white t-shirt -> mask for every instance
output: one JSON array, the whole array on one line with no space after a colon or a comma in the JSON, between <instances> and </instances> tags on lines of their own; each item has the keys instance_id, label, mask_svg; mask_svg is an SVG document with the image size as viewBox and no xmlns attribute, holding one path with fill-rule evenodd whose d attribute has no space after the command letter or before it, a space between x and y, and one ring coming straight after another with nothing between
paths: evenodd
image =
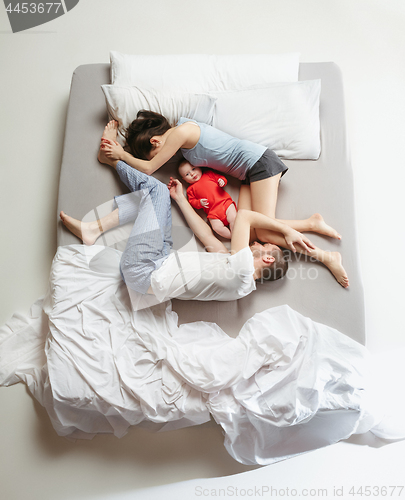
<instances>
[{"instance_id":1,"label":"white t-shirt","mask_svg":"<svg viewBox=\"0 0 405 500\"><path fill-rule=\"evenodd\" d=\"M252 252L248 246L233 255L229 254L201 252L174 252L164 262L161 267L153 272L151 276L151 286L156 297L161 302L170 298L176 298L184 300L196 300L207 301L211 300L228 301L239 299L249 294L257 288L253 276L255 270Z\"/></svg>"}]
</instances>

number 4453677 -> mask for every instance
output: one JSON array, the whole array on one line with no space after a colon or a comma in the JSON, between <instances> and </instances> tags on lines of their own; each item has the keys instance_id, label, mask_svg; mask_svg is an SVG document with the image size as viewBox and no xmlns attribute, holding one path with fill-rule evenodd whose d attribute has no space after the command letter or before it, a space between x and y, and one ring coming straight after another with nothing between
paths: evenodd
<instances>
[{"instance_id":1,"label":"number 4453677","mask_svg":"<svg viewBox=\"0 0 405 500\"><path fill-rule=\"evenodd\" d=\"M378 496L379 498L384 497L388 497L401 496L405 486L363 486L355 487L353 486L349 491L349 495L354 496L352 497L359 496L374 496L374 497Z\"/></svg>"},{"instance_id":2,"label":"number 4453677","mask_svg":"<svg viewBox=\"0 0 405 500\"><path fill-rule=\"evenodd\" d=\"M45 13L48 14L52 12L54 13L58 13L58 11L62 5L61 2L57 3L56 2L46 3L27 3L17 3L14 7L11 3L6 7L6 11L9 13L27 14L28 13L34 14L36 13L41 14Z\"/></svg>"}]
</instances>

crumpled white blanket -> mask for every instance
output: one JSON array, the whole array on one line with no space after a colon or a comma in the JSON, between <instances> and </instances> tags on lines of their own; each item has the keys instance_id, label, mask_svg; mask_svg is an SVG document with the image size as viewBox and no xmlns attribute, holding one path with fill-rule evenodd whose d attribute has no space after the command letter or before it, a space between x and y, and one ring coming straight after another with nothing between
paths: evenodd
<instances>
[{"instance_id":1,"label":"crumpled white blanket","mask_svg":"<svg viewBox=\"0 0 405 500\"><path fill-rule=\"evenodd\" d=\"M118 437L125 435L129 426L148 421L164 424L163 430L205 423L212 415L225 432L225 447L235 459L245 464L268 464L345 439L352 434L371 430L382 437L389 437L380 423L383 415L372 406L374 400L367 385L367 352L364 347L334 329L314 322L284 305L257 314L245 323L237 338L230 338L215 323L199 322L178 326L177 316L168 302L134 310L119 272L120 252L111 248L71 245L59 248L53 262L47 296L35 303L28 317L16 315L0 330L0 385L6 386L19 382L25 382L32 393L46 409L57 433L62 436L89 438L98 433L113 433Z\"/></svg>"}]
</instances>

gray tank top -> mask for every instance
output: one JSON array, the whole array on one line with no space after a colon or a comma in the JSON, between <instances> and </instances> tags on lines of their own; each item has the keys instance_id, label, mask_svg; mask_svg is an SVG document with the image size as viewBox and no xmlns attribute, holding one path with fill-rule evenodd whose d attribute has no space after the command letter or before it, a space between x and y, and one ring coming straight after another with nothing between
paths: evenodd
<instances>
[{"instance_id":1,"label":"gray tank top","mask_svg":"<svg viewBox=\"0 0 405 500\"><path fill-rule=\"evenodd\" d=\"M193 166L204 167L209 167L216 170L233 176L242 180L246 178L246 172L258 161L265 151L267 147L245 140L240 140L209 125L187 118L181 117L177 123L177 126L187 122L195 122L200 128L200 138L197 144L191 149L180 148L185 159L189 161Z\"/></svg>"}]
</instances>

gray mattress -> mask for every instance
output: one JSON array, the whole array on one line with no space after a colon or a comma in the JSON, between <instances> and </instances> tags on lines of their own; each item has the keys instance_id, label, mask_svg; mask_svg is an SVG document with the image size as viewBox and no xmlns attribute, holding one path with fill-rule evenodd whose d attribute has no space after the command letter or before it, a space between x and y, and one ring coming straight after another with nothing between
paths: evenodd
<instances>
[{"instance_id":1,"label":"gray mattress","mask_svg":"<svg viewBox=\"0 0 405 500\"><path fill-rule=\"evenodd\" d=\"M332 326L361 343L365 342L364 302L357 243L352 172L346 130L342 76L338 67L333 63L301 63L299 80L322 79L321 104L320 108L322 152L318 161L285 161L289 168L280 185L277 217L283 219L296 219L305 218L319 211L328 223L342 234L341 242L309 233L314 244L324 249L341 252L344 266L350 278L350 289L343 289L322 264L292 260L287 279L257 285L259 289L243 299L233 302L189 302L174 300L173 305L181 323L202 320L217 322L229 335L235 336L245 321L255 313L277 305L285 304L316 321ZM110 209L112 196L127 192L112 168L98 163L96 158L102 131L108 119L104 97L99 85L110 82L108 63L79 66L74 73L71 86L60 180L58 214L60 210L80 219L104 213ZM191 237L177 208L173 206L173 235L177 249ZM173 175L179 158L177 156L155 174L163 182ZM80 242L58 222L58 246ZM236 201L240 181L231 178L227 189ZM97 212L91 212L95 207L99 207Z\"/></svg>"}]
</instances>

